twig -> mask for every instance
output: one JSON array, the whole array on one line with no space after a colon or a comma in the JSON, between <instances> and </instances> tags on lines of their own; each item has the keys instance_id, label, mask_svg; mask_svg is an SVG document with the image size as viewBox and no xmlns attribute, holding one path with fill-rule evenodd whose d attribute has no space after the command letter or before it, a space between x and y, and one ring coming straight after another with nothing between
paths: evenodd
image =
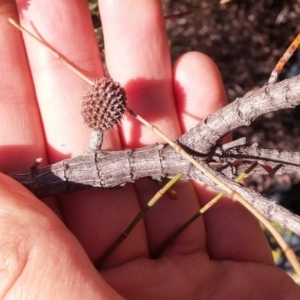
<instances>
[{"instance_id":1,"label":"twig","mask_svg":"<svg viewBox=\"0 0 300 300\"><path fill-rule=\"evenodd\" d=\"M222 192L218 194L203 207L198 211L186 222L179 228L170 236L168 238L161 246L157 251L154 257L158 257L173 241L180 234L196 220L206 212L221 199L224 195ZM239 182L245 178L246 178L249 173L257 166L257 162L254 162L251 166L235 179L235 182Z\"/></svg>"},{"instance_id":2,"label":"twig","mask_svg":"<svg viewBox=\"0 0 300 300\"><path fill-rule=\"evenodd\" d=\"M286 242L281 235L271 223L261 214L256 211L248 202L244 202L244 199L238 201L245 207L267 228L279 245L294 269L296 273L300 276L300 267L297 256L293 250ZM205 213L209 209L219 201L224 195L224 193L220 193L217 195L202 208L196 213L185 223L177 230L163 243L154 256L154 257L158 257L173 241L176 237L180 234L197 219ZM233 181L238 183L248 176L252 170L259 164L256 162L254 162L241 174Z\"/></svg>"},{"instance_id":3,"label":"twig","mask_svg":"<svg viewBox=\"0 0 300 300\"><path fill-rule=\"evenodd\" d=\"M8 175L18 181L40 198L66 193L70 193L89 188L109 188L118 186L122 186L127 182L133 182L139 178L146 177L151 177L157 180L167 177L173 177L177 173L181 173L185 179L194 179L205 183L217 189L219 188L191 164L187 161L170 146L155 145L137 149L130 149L119 151L101 151L93 153L87 153L44 167L36 169L10 173ZM221 177L232 189L238 189L239 193L242 193L246 200L269 219L274 221L300 235L300 217L294 214L252 190L237 185L228 177L211 169L210 171ZM230 165L227 170L231 178L246 169L239 166L236 174L235 166ZM267 172L259 166L256 169L262 173ZM193 159L202 160L202 157L197 157L197 152ZM249 166L249 159L248 162L243 162L242 165ZM253 157L252 162L258 158ZM269 163L266 159L265 163Z\"/></svg>"},{"instance_id":4,"label":"twig","mask_svg":"<svg viewBox=\"0 0 300 300\"><path fill-rule=\"evenodd\" d=\"M199 153L208 153L220 138L232 130L241 126L248 126L259 116L268 112L275 111L281 109L290 108L294 107L300 103L300 75L297 76L280 82L275 84L266 85L255 91L248 93L243 98L238 98L233 102L209 116L181 137L180 136L179 142L193 150Z\"/></svg>"},{"instance_id":5,"label":"twig","mask_svg":"<svg viewBox=\"0 0 300 300\"><path fill-rule=\"evenodd\" d=\"M239 174L243 172L243 170L247 168L253 161L257 161L261 165L268 165L274 169L274 175L280 175L284 173L289 173L291 174L300 172L300 152L286 151L287 150L270 149L260 148L257 143L251 145L241 144L234 147L226 148L226 144L221 146L215 152L211 159L218 162L223 161L228 162L217 170L224 175L230 178L234 178L235 174ZM259 166L253 171L262 174L266 173L262 167ZM230 163L236 161L234 160L239 160L243 163L234 165Z\"/></svg>"},{"instance_id":6,"label":"twig","mask_svg":"<svg viewBox=\"0 0 300 300\"><path fill-rule=\"evenodd\" d=\"M166 192L169 188L173 186L182 176L181 174L176 174L167 184L154 195L151 199L141 210L136 216L126 229L120 236L105 252L95 264L95 267L98 269L123 241L127 238L130 233L138 223L145 215L158 201Z\"/></svg>"},{"instance_id":7,"label":"twig","mask_svg":"<svg viewBox=\"0 0 300 300\"><path fill-rule=\"evenodd\" d=\"M269 81L268 79L268 84L272 84L276 82L278 78L278 77L282 70L284 66L293 54L298 47L300 43L300 34L298 34L291 44L282 56L276 65L270 76Z\"/></svg>"}]
</instances>

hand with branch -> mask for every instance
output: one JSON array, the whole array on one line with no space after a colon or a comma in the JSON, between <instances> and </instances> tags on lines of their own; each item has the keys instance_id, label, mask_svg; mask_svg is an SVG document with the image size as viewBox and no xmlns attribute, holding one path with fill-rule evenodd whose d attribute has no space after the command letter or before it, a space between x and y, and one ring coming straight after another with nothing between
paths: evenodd
<instances>
[{"instance_id":1,"label":"hand with branch","mask_svg":"<svg viewBox=\"0 0 300 300\"><path fill-rule=\"evenodd\" d=\"M171 200L166 195L97 271L94 266L100 257L136 214L158 189L154 181L146 178L117 190L92 190L46 199L43 203L22 186L1 173L0 180L0 236L1 296L59 299L121 299L121 295L127 299L195 299L246 298L299 299L300 290L284 272L275 267L268 244L257 222L240 204L224 199L188 228L156 259L151 259L163 242L213 196L214 192L200 183L183 181L175 185L178 200ZM6 172L27 168L39 157L43 157L43 163L53 163L68 157L78 155L87 149L90 132L80 117L80 96L86 85L46 51L36 46L35 42L25 37L25 48L20 34L7 21L8 16L20 20L23 25L34 29L37 35L65 56L91 78L106 76L99 57L88 9L84 1L73 1L72 6L64 1L35 1L26 6L23 1L17 1L18 8L8 0L0 3L1 40L4 46L0 53L1 63L0 102L1 171ZM205 117L226 104L225 94L217 68L210 59L199 53L188 53L179 58L172 71L160 1L133 0L121 2L99 1L105 39L106 63L110 76L123 84L128 94L129 106L157 126L172 139L176 139ZM121 127L106 134L103 148L112 150L145 146L162 141L127 114Z\"/></svg>"}]
</instances>

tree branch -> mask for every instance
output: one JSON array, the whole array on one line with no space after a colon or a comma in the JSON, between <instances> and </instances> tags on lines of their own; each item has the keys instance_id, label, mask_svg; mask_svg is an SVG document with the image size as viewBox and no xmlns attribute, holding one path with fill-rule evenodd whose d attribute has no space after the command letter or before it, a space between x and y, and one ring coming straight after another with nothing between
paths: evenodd
<instances>
[{"instance_id":1,"label":"tree branch","mask_svg":"<svg viewBox=\"0 0 300 300\"><path fill-rule=\"evenodd\" d=\"M294 107L300 103L300 75L296 76L296 77L282 81L276 84L267 84L261 88L255 91L247 93L244 97L238 98L233 102L208 117L193 128L179 139L180 143L199 153L206 153L217 143L218 139L234 129L244 125L249 126L254 119L265 113L282 109Z\"/></svg>"},{"instance_id":2,"label":"tree branch","mask_svg":"<svg viewBox=\"0 0 300 300\"><path fill-rule=\"evenodd\" d=\"M300 154L296 152L262 149L255 144L251 146L246 145L244 139L229 143L222 146L218 144L218 139L233 129L243 125L248 125L256 118L262 114L280 109L292 107L300 103L300 76L279 83L265 86L258 90L250 93L221 109L207 118L181 137L178 141L197 161L204 165L222 163L213 173L218 178L235 191L239 193L260 212L268 218L276 221L300 235L300 218L253 191L234 183L229 179L243 172L254 160L264 164L270 164L278 173L287 172L299 172ZM190 163L186 160L170 146L154 145L144 148L110 152L106 151L91 152L41 168L35 168L22 172L16 172L8 174L25 186L40 198L65 193L71 193L80 190L94 187L103 188L110 188L123 185L127 182L133 182L139 178L149 176L158 180L164 177L171 177L178 173L182 174L184 178L199 180L221 190ZM243 161L239 166L231 163L238 159ZM262 167L256 172L266 172Z\"/></svg>"}]
</instances>

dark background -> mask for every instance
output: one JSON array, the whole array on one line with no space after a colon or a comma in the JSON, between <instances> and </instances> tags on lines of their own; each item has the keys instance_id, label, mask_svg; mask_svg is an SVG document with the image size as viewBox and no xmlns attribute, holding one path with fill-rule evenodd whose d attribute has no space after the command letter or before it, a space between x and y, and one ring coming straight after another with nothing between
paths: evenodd
<instances>
[{"instance_id":1,"label":"dark background","mask_svg":"<svg viewBox=\"0 0 300 300\"><path fill-rule=\"evenodd\" d=\"M300 0L279 1L273 0L247 0L245 1L232 1L224 5L219 5L214 8L197 13L176 20L166 21L171 47L171 53L173 61L186 51L200 51L209 55L217 64L222 75L229 101L233 101L237 97L242 96L251 90L261 87L266 83L272 70L281 56L300 31ZM299 150L300 122L297 112L291 109L275 113L270 113L260 118L249 127L245 127L236 131L235 137L245 136L252 142L259 142L261 146L271 148L275 147L280 149ZM194 10L219 2L217 1L175 0L162 0L165 14L171 14ZM300 50L298 54L294 55L290 63L284 69L282 78L288 76L295 76L297 72L300 73ZM298 70L295 65L298 57Z\"/></svg>"}]
</instances>

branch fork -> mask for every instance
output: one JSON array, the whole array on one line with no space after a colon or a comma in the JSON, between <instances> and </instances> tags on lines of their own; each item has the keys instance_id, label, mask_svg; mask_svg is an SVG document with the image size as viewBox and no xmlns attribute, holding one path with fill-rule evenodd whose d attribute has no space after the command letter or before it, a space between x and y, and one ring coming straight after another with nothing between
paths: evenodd
<instances>
[{"instance_id":1,"label":"branch fork","mask_svg":"<svg viewBox=\"0 0 300 300\"><path fill-rule=\"evenodd\" d=\"M300 235L300 217L293 214L253 191L246 188L231 180L231 178L241 174L255 161L271 165L278 172L286 171L299 172L300 152L294 152L262 149L255 145L249 146L245 144L245 140L239 140L220 146L218 140L233 129L245 125L250 125L253 120L264 113L292 107L300 104L300 75L290 79L275 84L274 75L269 83L258 90L247 94L208 117L182 136L174 143L157 128L126 106L126 110L165 140L170 146L155 145L144 148L110 152L97 150L101 145L103 128L95 128L91 138L90 147L93 151L41 168L32 168L24 172L15 172L8 175L19 181L39 197L45 197L94 187L107 188L123 185L127 182L132 182L141 177L150 176L156 179L160 179L164 177L172 177L179 172L184 178L200 180L227 194L232 198L240 202L262 220L262 215L290 229ZM42 43L50 51L69 68L74 69L61 55ZM13 20L9 19L10 23L22 31L37 39ZM78 75L92 85L96 83L75 69ZM227 163L218 169L214 169L210 166L219 161ZM243 159L242 163L232 168L231 162L237 159ZM263 167L256 172L264 172ZM259 213L255 212L254 207Z\"/></svg>"}]
</instances>

